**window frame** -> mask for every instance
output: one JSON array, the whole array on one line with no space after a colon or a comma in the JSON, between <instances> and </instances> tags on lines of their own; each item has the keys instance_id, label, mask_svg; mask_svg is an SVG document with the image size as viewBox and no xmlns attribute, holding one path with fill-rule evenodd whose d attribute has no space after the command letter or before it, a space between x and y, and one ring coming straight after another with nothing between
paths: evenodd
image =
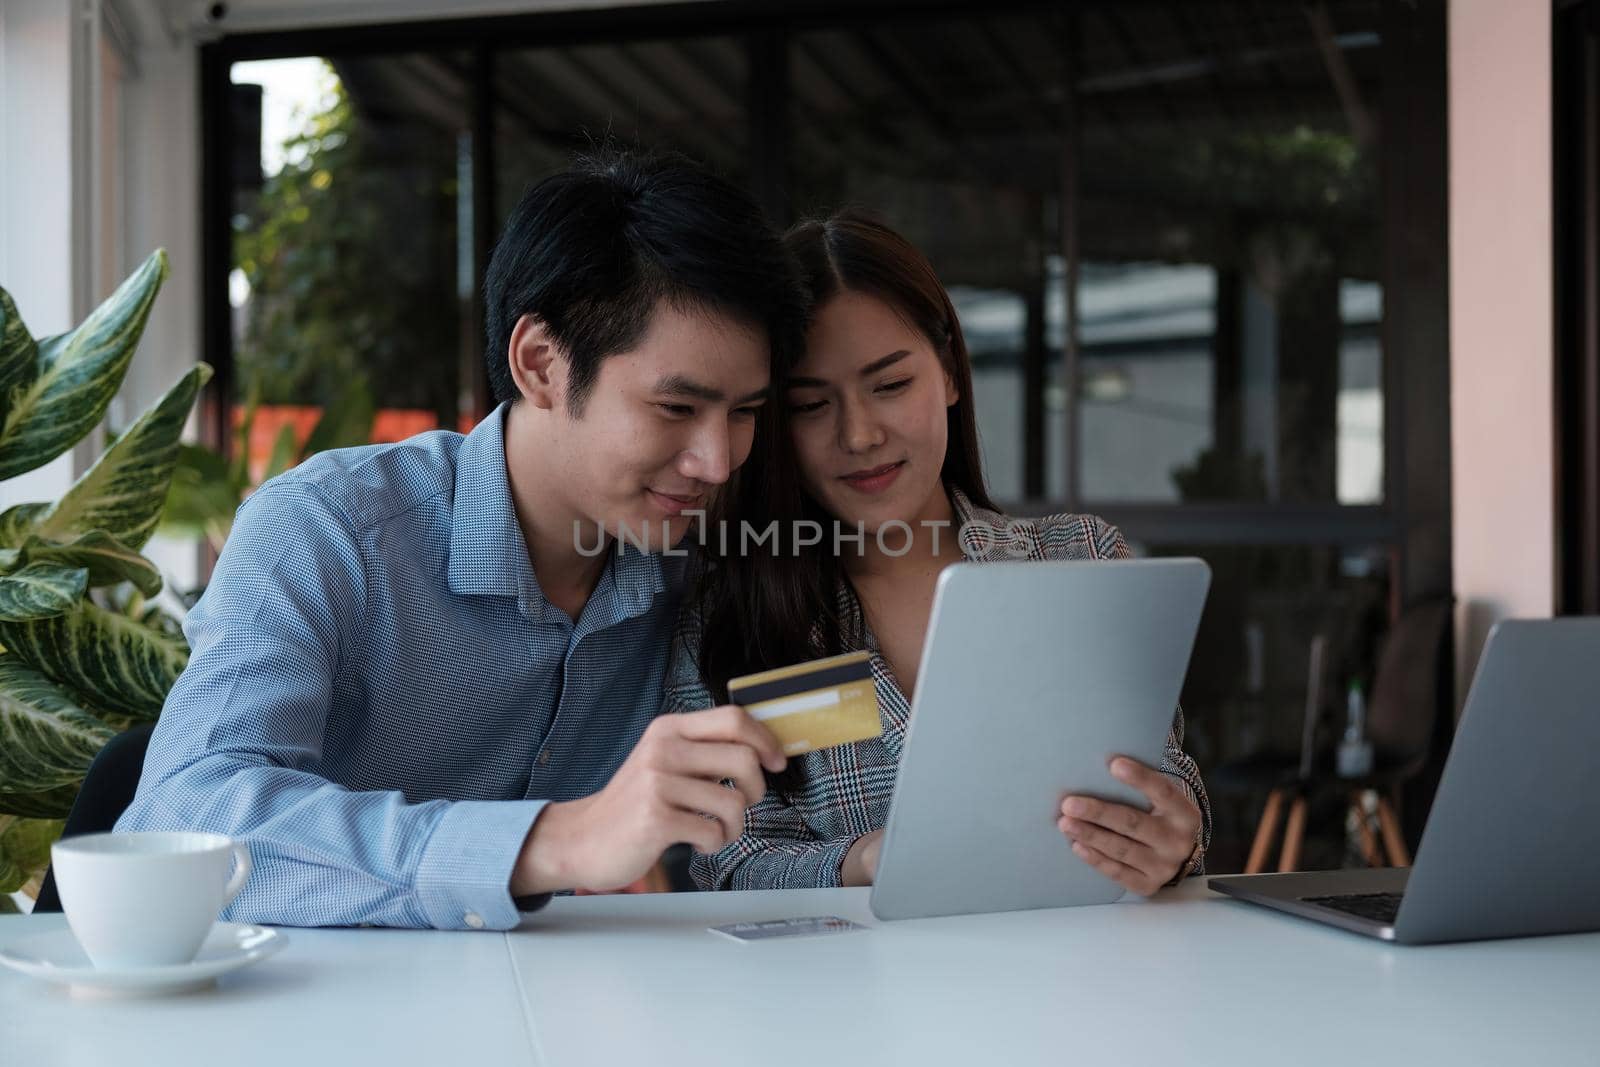
<instances>
[{"instance_id":1,"label":"window frame","mask_svg":"<svg viewBox=\"0 0 1600 1067\"><path fill-rule=\"evenodd\" d=\"M1450 591L1449 482L1448 343L1445 118L1445 1L1384 4L1381 175L1384 389L1384 502L1380 505L1236 503L1121 504L1081 499L1073 457L1079 445L1076 329L1070 327L1063 362L1067 423L1067 496L1002 502L1019 515L1093 508L1138 543L1386 545L1394 551L1394 606ZM487 150L474 153L474 250L481 278L494 235L488 229L496 215L493 182L494 55L503 50L721 35L742 37L752 71L749 114L753 192L776 220L787 217L788 37L800 31L863 27L976 12L992 16L1064 11L1069 62L1076 46L1078 15L1089 5L1017 0L979 6L969 0L888 0L865 11L843 0L710 0L700 2L229 34L200 48L202 212L201 339L217 374L203 413L203 436L212 447L229 448L228 415L235 383L227 279L232 257L228 207L232 130L228 105L229 70L233 61L311 55L367 55L413 51L469 51L475 56L474 131ZM1044 429L1042 389L1029 393L1023 453L1028 486L1043 486ZM1063 104L1062 198L1076 199L1076 105ZM1072 210L1061 213L1069 320L1075 327L1078 256ZM1037 359L1024 364L1025 381L1039 386L1047 372ZM486 399L487 384L480 380L474 393Z\"/></svg>"}]
</instances>

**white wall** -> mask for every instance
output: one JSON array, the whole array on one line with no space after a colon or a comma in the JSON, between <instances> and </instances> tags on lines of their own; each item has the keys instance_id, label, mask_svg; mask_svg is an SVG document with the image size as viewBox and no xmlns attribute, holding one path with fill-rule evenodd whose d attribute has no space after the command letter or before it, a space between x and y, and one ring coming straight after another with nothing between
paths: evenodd
<instances>
[{"instance_id":1,"label":"white wall","mask_svg":"<svg viewBox=\"0 0 1600 1067\"><path fill-rule=\"evenodd\" d=\"M1449 7L1450 313L1454 586L1460 607L1458 640L1461 695L1492 622L1509 617L1541 617L1553 614L1555 580L1551 102L1551 4L1542 0L1452 0Z\"/></svg>"},{"instance_id":2,"label":"white wall","mask_svg":"<svg viewBox=\"0 0 1600 1067\"><path fill-rule=\"evenodd\" d=\"M10 292L31 334L38 338L68 331L83 311L83 285L76 275L87 235L85 206L74 204L74 169L83 166L83 140L75 135L75 121L87 106L81 82L74 80L74 51L82 47L81 28L71 16L74 5L60 0L3 0L0 4L0 160L0 284ZM0 483L0 510L20 502L52 499L72 483L74 458L70 451L40 469Z\"/></svg>"},{"instance_id":3,"label":"white wall","mask_svg":"<svg viewBox=\"0 0 1600 1067\"><path fill-rule=\"evenodd\" d=\"M199 151L198 62L195 44L136 3L128 9L130 32L134 39L132 72L122 88L126 138L123 160L126 219L127 272L156 248L166 248L171 272L152 310L139 351L131 365L114 413L123 424L153 403L204 355L201 339L200 290L201 269ZM144 551L178 589L186 590L198 583L200 559L197 545L156 537Z\"/></svg>"}]
</instances>

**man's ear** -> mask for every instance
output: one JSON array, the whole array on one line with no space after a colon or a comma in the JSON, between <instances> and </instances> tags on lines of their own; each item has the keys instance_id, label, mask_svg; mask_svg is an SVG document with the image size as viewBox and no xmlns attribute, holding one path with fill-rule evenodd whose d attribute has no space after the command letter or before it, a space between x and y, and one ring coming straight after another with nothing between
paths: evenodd
<instances>
[{"instance_id":1,"label":"man's ear","mask_svg":"<svg viewBox=\"0 0 1600 1067\"><path fill-rule=\"evenodd\" d=\"M534 315L526 314L519 318L508 344L508 361L510 374L521 396L536 409L555 410L564 403L566 383L566 362L557 343L543 320Z\"/></svg>"}]
</instances>

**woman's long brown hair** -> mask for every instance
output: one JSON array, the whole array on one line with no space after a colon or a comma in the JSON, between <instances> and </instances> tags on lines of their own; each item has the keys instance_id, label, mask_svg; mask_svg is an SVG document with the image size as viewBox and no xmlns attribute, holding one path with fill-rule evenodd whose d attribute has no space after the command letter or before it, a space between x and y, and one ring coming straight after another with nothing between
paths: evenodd
<instances>
[{"instance_id":1,"label":"woman's long brown hair","mask_svg":"<svg viewBox=\"0 0 1600 1067\"><path fill-rule=\"evenodd\" d=\"M837 615L838 595L846 577L834 548L831 518L804 492L790 432L790 417L781 379L768 418L762 418L751 453L710 518L728 532L725 554L717 536L708 536L707 567L698 590L703 626L699 667L717 702L726 702L728 679L859 647L863 635L842 633ZM960 392L957 402L947 409L948 441L941 476L946 489L959 489L977 506L993 509L983 478L973 401L970 357L952 302L925 256L902 236L865 214L848 210L825 219L804 221L787 233L784 243L797 260L810 295L809 317L842 291L867 295L882 301L927 338ZM777 538L741 554L740 523L762 534L776 521ZM797 546L794 533L803 519L820 523L825 533L819 546Z\"/></svg>"}]
</instances>

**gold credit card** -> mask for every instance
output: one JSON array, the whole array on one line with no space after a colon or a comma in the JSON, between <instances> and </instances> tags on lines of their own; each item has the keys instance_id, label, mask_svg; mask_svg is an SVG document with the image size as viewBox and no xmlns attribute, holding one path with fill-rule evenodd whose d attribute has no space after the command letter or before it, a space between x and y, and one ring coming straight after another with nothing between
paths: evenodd
<instances>
[{"instance_id":1,"label":"gold credit card","mask_svg":"<svg viewBox=\"0 0 1600 1067\"><path fill-rule=\"evenodd\" d=\"M753 718L764 723L777 738L788 756L877 737L882 729L868 652L860 651L732 679L728 684L730 702L742 706Z\"/></svg>"}]
</instances>

